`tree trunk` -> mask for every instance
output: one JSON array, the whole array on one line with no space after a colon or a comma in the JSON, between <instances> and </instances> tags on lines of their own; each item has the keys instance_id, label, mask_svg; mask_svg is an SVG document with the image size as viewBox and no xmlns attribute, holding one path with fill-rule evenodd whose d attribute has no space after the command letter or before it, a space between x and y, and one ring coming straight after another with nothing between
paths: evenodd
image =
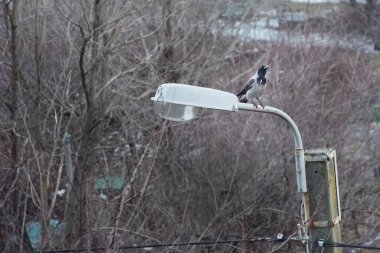
<instances>
[{"instance_id":1,"label":"tree trunk","mask_svg":"<svg viewBox=\"0 0 380 253\"><path fill-rule=\"evenodd\" d=\"M171 0L163 0L162 5L162 22L163 26L162 35L162 49L159 61L161 66L159 72L165 82L171 82L175 83L179 81L180 75L177 70L175 64L174 54L173 29L173 12L175 3Z\"/></svg>"},{"instance_id":2,"label":"tree trunk","mask_svg":"<svg viewBox=\"0 0 380 253\"><path fill-rule=\"evenodd\" d=\"M6 27L8 29L9 41L9 47L11 67L10 83L11 89L11 97L9 103L5 102L8 106L10 113L10 119L13 125L8 133L10 140L9 158L10 172L7 176L9 179L4 187L7 192L5 195L7 199L1 200L7 203L7 208L2 208L2 216L7 222L0 221L0 252L23 252L31 250L30 242L26 236L25 230L23 226L24 215L23 208L25 201L25 196L21 194L25 189L20 170L21 164L19 156L20 144L20 110L19 106L20 92L20 56L21 52L19 18L19 0L14 0L8 3L3 3Z\"/></svg>"},{"instance_id":3,"label":"tree trunk","mask_svg":"<svg viewBox=\"0 0 380 253\"><path fill-rule=\"evenodd\" d=\"M77 165L73 171L73 180L68 198L66 213L65 241L69 242L72 247L77 248L92 246L91 228L89 227L91 223L91 218L87 215L91 208L87 199L89 192L88 188L91 183L87 180L94 169L96 165L96 152L95 148L98 141L98 127L103 118L102 101L97 97L97 93L100 88L104 78L102 75L104 66L104 61L100 55L102 42L100 34L102 29L100 28L103 22L102 18L105 1L98 0L94 0L93 5L93 10L92 33L88 38L84 37L84 41L82 45L79 62L82 85L85 94L87 107L83 117L83 122L81 142L78 152L78 160ZM89 54L90 67L86 70L85 57Z\"/></svg>"}]
</instances>

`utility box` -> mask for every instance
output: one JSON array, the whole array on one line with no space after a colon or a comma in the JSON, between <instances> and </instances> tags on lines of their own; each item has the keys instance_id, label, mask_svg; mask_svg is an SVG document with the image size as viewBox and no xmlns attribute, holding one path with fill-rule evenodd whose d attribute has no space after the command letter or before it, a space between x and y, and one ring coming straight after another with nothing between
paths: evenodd
<instances>
[{"instance_id":1,"label":"utility box","mask_svg":"<svg viewBox=\"0 0 380 253\"><path fill-rule=\"evenodd\" d=\"M341 216L339 193L338 177L336 157L336 151L332 149L312 149L305 151L305 164L307 183L307 193L305 197L305 206L308 211L309 217L310 219L308 223L309 227L309 236L312 241L319 240L324 240L327 242L341 242L341 230L340 226ZM334 247L328 248L318 247L317 245L313 245L313 252L336 253L341 253L343 249Z\"/></svg>"}]
</instances>

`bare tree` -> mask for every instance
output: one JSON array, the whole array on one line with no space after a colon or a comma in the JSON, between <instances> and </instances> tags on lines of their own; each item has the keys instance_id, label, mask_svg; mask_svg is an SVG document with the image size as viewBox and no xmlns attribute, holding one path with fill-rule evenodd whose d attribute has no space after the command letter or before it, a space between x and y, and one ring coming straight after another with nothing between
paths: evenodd
<instances>
[{"instance_id":1,"label":"bare tree","mask_svg":"<svg viewBox=\"0 0 380 253\"><path fill-rule=\"evenodd\" d=\"M9 115L9 126L7 130L8 142L8 147L6 153L7 166L9 170L5 171L5 180L2 187L2 195L3 193L1 208L2 217L7 217L8 222L2 221L0 225L0 241L2 251L13 252L23 252L25 249L30 250L30 244L25 234L25 209L26 197L24 194L26 189L22 181L22 169L23 165L22 156L22 139L20 138L21 130L21 115L20 107L22 79L20 55L22 51L20 20L20 2L16 0L10 2L2 1L3 14L6 28L4 32L9 41L8 45L8 49L3 48L9 53L9 67L10 71L9 78L9 86L8 94L10 98L4 101ZM12 212L12 216L6 215Z\"/></svg>"},{"instance_id":2,"label":"bare tree","mask_svg":"<svg viewBox=\"0 0 380 253\"><path fill-rule=\"evenodd\" d=\"M0 181L0 211L3 219L0 223L0 249L7 252L13 249L18 252L29 250L27 236L24 232L32 222L40 222L42 230L39 243L33 246L38 250L101 247L107 247L110 253L120 246L135 243L206 239L211 238L244 238L278 233L293 234L301 220L295 184L293 142L286 124L268 115L243 113L233 114L205 111L198 120L185 124L169 123L155 117L149 98L161 83L174 82L205 86L235 92L239 90L258 65L270 64L267 89L263 99L264 104L276 106L289 113L299 125L306 147L333 147L337 149L344 214L351 218L350 228L346 235L350 239L375 235L378 224L370 225L364 233L361 213L371 214L365 218L367 223L375 221L378 213L375 182L371 178L366 185L353 180L364 175L357 168L372 168L376 165L378 133L369 113L379 101L378 77L374 58L359 49L322 44L309 35L314 28L312 22L304 25L304 41L295 44L293 31L288 31L290 36L274 41L262 41L244 37L262 15L259 9L270 11L267 1L254 1L238 6L234 18L226 17L225 11L234 8L234 1L116 1L94 0L69 2L37 0L23 3L2 0L3 22L0 26L0 69L0 95L5 98L0 113L1 172L4 176ZM236 248L216 246L215 250L230 252ZM52 220L65 225L62 233L61 226L51 227ZM248 250L250 245L234 245L237 249ZM334 26L329 34L340 30ZM65 197L59 195L67 190Z\"/></svg>"}]
</instances>

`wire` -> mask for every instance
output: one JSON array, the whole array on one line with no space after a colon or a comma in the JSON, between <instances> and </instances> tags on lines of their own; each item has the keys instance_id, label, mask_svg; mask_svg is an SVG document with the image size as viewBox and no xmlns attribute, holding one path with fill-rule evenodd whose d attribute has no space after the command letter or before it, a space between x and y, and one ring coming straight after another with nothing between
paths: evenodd
<instances>
[{"instance_id":1,"label":"wire","mask_svg":"<svg viewBox=\"0 0 380 253\"><path fill-rule=\"evenodd\" d=\"M135 245L129 245L117 247L112 247L115 249L122 250L133 249L152 248L167 247L190 246L201 246L221 244L234 244L235 247L238 243L247 242L276 242L279 240L269 237L256 237L256 238L241 240L218 240L208 241L190 242L192 241L184 242L176 242L157 244ZM92 252L99 251L103 251L107 249L107 247L98 247L94 248L70 249L63 250L41 251L35 251L31 253L60 253L81 252L88 251Z\"/></svg>"},{"instance_id":2,"label":"wire","mask_svg":"<svg viewBox=\"0 0 380 253\"><path fill-rule=\"evenodd\" d=\"M316 240L312 245L311 252L312 253L314 253L316 249L318 246L318 244Z\"/></svg>"},{"instance_id":3,"label":"wire","mask_svg":"<svg viewBox=\"0 0 380 253\"><path fill-rule=\"evenodd\" d=\"M275 243L283 242L283 240L275 239L268 237L255 237L255 238L240 240L237 239L233 240L221 240L203 241L193 242L189 241L185 242L176 242L156 244L134 245L129 245L117 247L112 248L120 250L137 249L150 248L169 247L192 246L202 246L222 244L232 244L235 248L239 243L248 242L277 242ZM308 243L312 244L311 252L314 253L316 248L320 247L325 248L337 247L344 248L351 248L373 250L379 250L380 252L380 247L367 246L363 245L354 245L342 243L325 241L323 240L309 240ZM61 250L41 251L34 251L31 253L68 253L83 252L87 251L90 252L103 251L107 249L107 247L96 247L94 248L70 249ZM288 242L288 247L287 252L293 252L292 245ZM296 237L292 237L291 240L299 241L303 241L304 239Z\"/></svg>"},{"instance_id":4,"label":"wire","mask_svg":"<svg viewBox=\"0 0 380 253\"><path fill-rule=\"evenodd\" d=\"M379 250L380 252L380 247L369 246L363 245L357 245L349 244L334 242L325 241L321 239L320 240L310 241L311 243L312 241L312 251L310 252L314 253L316 248L318 247L327 248L334 248L332 247L339 248L351 248L360 249L375 250Z\"/></svg>"},{"instance_id":5,"label":"wire","mask_svg":"<svg viewBox=\"0 0 380 253\"><path fill-rule=\"evenodd\" d=\"M380 247L369 246L363 245L354 245L341 243L333 242L325 242L323 247L332 247L349 248L363 249L374 250L380 250Z\"/></svg>"}]
</instances>

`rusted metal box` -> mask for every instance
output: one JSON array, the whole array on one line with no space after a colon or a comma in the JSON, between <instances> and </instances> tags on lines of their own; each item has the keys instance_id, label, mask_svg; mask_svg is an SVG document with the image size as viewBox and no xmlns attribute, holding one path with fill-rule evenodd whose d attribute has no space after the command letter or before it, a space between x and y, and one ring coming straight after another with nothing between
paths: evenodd
<instances>
[{"instance_id":1,"label":"rusted metal box","mask_svg":"<svg viewBox=\"0 0 380 253\"><path fill-rule=\"evenodd\" d=\"M341 231L340 227L341 213L340 204L337 166L336 157L336 151L332 149L312 149L305 151L305 161L307 184L308 191L306 195L305 204L310 217L309 226L309 235L312 240L322 240L341 243ZM313 252L319 252L330 253L342 252L342 248L323 248L315 248Z\"/></svg>"}]
</instances>

